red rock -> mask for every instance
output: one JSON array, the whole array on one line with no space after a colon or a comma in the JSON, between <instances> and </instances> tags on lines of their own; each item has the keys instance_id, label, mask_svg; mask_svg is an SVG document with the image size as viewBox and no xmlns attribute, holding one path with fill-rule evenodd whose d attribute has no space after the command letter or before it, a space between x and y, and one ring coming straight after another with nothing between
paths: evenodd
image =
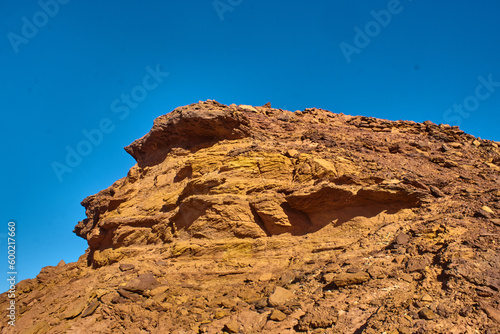
<instances>
[{"instance_id":1,"label":"red rock","mask_svg":"<svg viewBox=\"0 0 500 334\"><path fill-rule=\"evenodd\" d=\"M286 314L278 310L274 309L271 314L270 313L269 319L275 321L282 321L286 319Z\"/></svg>"},{"instance_id":2,"label":"red rock","mask_svg":"<svg viewBox=\"0 0 500 334\"><path fill-rule=\"evenodd\" d=\"M295 297L295 295L290 291L284 288L278 286L278 287L275 288L274 292L270 295L268 300L269 306L274 307L285 305L286 303Z\"/></svg>"},{"instance_id":3,"label":"red rock","mask_svg":"<svg viewBox=\"0 0 500 334\"><path fill-rule=\"evenodd\" d=\"M325 289L328 289L332 287L341 287L353 285L361 284L369 280L371 276L367 273L362 271L358 271L354 273L346 273L338 274L334 276L331 283L326 286L325 285Z\"/></svg>"},{"instance_id":4,"label":"red rock","mask_svg":"<svg viewBox=\"0 0 500 334\"><path fill-rule=\"evenodd\" d=\"M423 271L426 267L428 265L428 261L426 258L420 257L416 257L414 258L410 258L408 262L406 267L408 272Z\"/></svg>"}]
</instances>

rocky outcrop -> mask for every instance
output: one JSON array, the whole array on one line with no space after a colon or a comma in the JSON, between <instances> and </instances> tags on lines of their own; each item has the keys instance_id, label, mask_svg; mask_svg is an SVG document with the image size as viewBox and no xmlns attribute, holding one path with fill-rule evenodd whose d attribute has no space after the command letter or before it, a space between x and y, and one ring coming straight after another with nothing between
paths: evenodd
<instances>
[{"instance_id":1,"label":"rocky outcrop","mask_svg":"<svg viewBox=\"0 0 500 334\"><path fill-rule=\"evenodd\" d=\"M99 193L82 200L87 216L73 231L88 242L89 248L78 262L44 268L36 278L18 283L20 309L16 329L31 333L91 332L96 333L342 333L482 332L494 333L499 324L499 269L500 151L496 142L478 139L452 126L344 115L314 108L291 112L266 106L225 106L212 100L179 108L156 119L150 132L125 148L138 161L126 176ZM7 296L0 296L0 307L7 307ZM2 324L2 333L16 332Z\"/></svg>"},{"instance_id":2,"label":"rocky outcrop","mask_svg":"<svg viewBox=\"0 0 500 334\"><path fill-rule=\"evenodd\" d=\"M359 177L361 169L356 160L345 156L345 149L333 146L334 140L330 135L327 150L315 142L325 140L314 127L300 131L304 119L310 122L318 118L268 108L230 107L213 102L180 108L155 120L152 131L126 148L138 163L124 179L118 181L111 187L83 201L88 218L77 225L74 232L89 242L89 261L95 266L100 266L101 252L135 244L160 244L170 242L181 235L187 238L195 236L214 239L233 238L256 238L279 234L303 235L317 231L330 224L341 224L356 216L372 217L384 211L395 213L402 209L418 207L428 195L410 185L380 183L384 178L363 180ZM331 123L348 127L347 121L333 117ZM310 110L328 117L334 114L325 111Z\"/></svg>"}]
</instances>

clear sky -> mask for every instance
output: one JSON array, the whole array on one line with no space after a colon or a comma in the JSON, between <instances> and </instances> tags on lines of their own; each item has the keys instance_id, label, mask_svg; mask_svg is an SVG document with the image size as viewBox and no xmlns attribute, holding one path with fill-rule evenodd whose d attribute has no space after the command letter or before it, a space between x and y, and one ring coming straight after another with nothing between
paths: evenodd
<instances>
[{"instance_id":1,"label":"clear sky","mask_svg":"<svg viewBox=\"0 0 500 334\"><path fill-rule=\"evenodd\" d=\"M3 1L0 5L0 92L2 156L1 173L2 183L0 221L0 276L7 277L7 230L10 219L16 222L17 281L35 277L43 266L77 260L87 247L86 242L72 233L74 225L86 216L80 200L107 187L125 175L135 162L122 148L149 131L155 118L180 106L212 98L223 103L261 105L271 101L273 107L291 110L318 107L347 114L452 124L482 139L499 140L500 84L500 1L443 0L439 1L409 0L265 1L261 0L171 1L79 0ZM7 290L7 281L1 279L0 290Z\"/></svg>"}]
</instances>

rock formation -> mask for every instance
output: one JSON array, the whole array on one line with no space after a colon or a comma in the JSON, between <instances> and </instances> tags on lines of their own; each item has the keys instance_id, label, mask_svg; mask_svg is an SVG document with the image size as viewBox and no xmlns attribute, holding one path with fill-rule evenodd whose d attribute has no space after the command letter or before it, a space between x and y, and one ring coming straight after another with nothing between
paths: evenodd
<instances>
[{"instance_id":1,"label":"rock formation","mask_svg":"<svg viewBox=\"0 0 500 334\"><path fill-rule=\"evenodd\" d=\"M80 222L73 231L90 245L78 262L43 268L38 277L18 282L18 314L15 329L1 322L1 333L429 333L498 333L500 322L500 219L500 150L497 143L466 134L457 127L429 122L391 121L359 116L348 116L314 108L293 112L271 108L270 103L262 107L223 105L211 100L179 108L156 119L150 132L124 149L138 161L126 176L99 193L83 200L87 218ZM6 311L9 301L5 293L0 296L0 307Z\"/></svg>"}]
</instances>

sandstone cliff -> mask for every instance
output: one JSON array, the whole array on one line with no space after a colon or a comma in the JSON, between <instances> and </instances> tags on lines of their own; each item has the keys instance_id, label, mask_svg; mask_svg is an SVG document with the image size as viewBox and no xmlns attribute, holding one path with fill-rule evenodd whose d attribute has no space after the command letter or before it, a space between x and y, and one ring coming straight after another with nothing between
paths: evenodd
<instances>
[{"instance_id":1,"label":"sandstone cliff","mask_svg":"<svg viewBox=\"0 0 500 334\"><path fill-rule=\"evenodd\" d=\"M89 248L78 262L44 268L36 278L18 283L20 309L15 330L2 323L2 333L245 333L489 333L497 333L500 325L500 260L499 256L500 150L495 142L477 139L455 127L427 122L391 121L339 114L315 108L292 112L265 106L226 106L211 100L179 108L156 119L150 132L124 149L138 161L126 176L104 190L83 200L87 218L77 224L74 233L88 241ZM5 293L0 298L1 309L8 307Z\"/></svg>"}]
</instances>

